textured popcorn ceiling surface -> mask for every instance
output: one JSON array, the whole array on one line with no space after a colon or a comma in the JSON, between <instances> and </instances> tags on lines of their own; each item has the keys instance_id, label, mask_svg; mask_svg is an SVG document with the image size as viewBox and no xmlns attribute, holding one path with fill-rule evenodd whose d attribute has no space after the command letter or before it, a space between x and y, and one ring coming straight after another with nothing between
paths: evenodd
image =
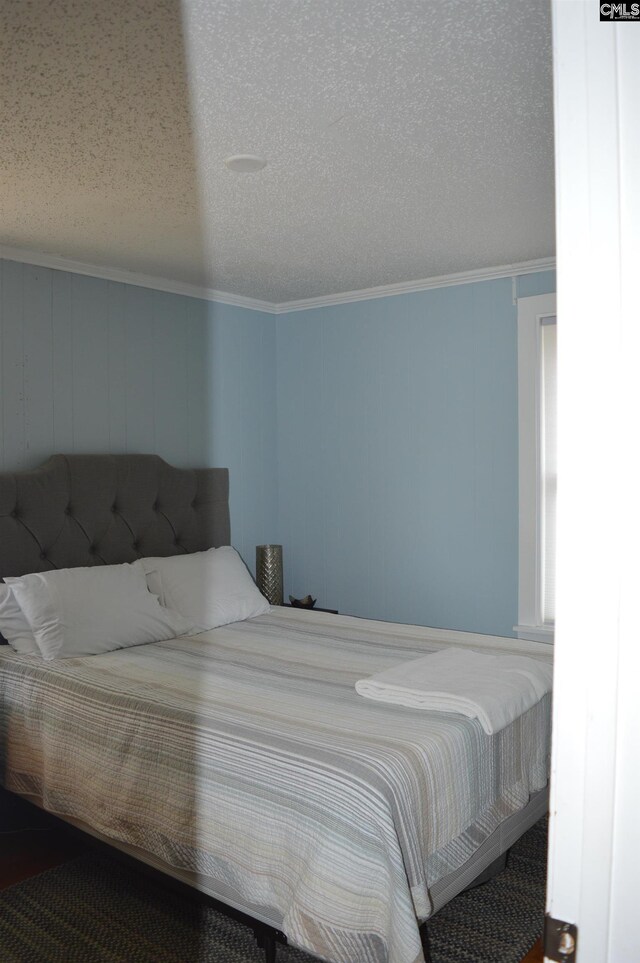
<instances>
[{"instance_id":1,"label":"textured popcorn ceiling surface","mask_svg":"<svg viewBox=\"0 0 640 963\"><path fill-rule=\"evenodd\" d=\"M0 144L0 243L279 302L551 256L554 252L553 136L549 0L211 0L1 0L2 79ZM222 161L233 153L259 153L270 161L262 172L243 175L229 172Z\"/></svg>"}]
</instances>

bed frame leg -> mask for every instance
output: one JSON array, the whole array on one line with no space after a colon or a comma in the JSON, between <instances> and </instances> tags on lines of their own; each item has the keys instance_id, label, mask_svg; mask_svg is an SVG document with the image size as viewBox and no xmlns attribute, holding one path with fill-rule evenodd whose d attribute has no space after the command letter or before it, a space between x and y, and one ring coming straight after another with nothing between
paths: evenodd
<instances>
[{"instance_id":1,"label":"bed frame leg","mask_svg":"<svg viewBox=\"0 0 640 963\"><path fill-rule=\"evenodd\" d=\"M275 936L272 932L265 935L264 945L265 953L265 963L276 963L276 948L277 946Z\"/></svg>"},{"instance_id":2,"label":"bed frame leg","mask_svg":"<svg viewBox=\"0 0 640 963\"><path fill-rule=\"evenodd\" d=\"M258 947L264 949L265 953L265 963L276 963L276 955L277 949L276 932L266 927L255 927L254 933Z\"/></svg>"},{"instance_id":3,"label":"bed frame leg","mask_svg":"<svg viewBox=\"0 0 640 963\"><path fill-rule=\"evenodd\" d=\"M503 853L495 860L475 879L467 886L463 892L473 889L480 885L482 885L492 879L506 868L508 858L509 850Z\"/></svg>"},{"instance_id":4,"label":"bed frame leg","mask_svg":"<svg viewBox=\"0 0 640 963\"><path fill-rule=\"evenodd\" d=\"M430 943L427 923L423 923L419 930L420 933L425 963L432 963L432 960L430 948Z\"/></svg>"}]
</instances>

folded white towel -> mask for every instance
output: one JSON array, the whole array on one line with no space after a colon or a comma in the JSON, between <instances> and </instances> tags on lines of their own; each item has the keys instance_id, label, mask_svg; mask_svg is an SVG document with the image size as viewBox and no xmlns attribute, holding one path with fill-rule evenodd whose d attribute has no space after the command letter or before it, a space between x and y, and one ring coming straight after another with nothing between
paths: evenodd
<instances>
[{"instance_id":1,"label":"folded white towel","mask_svg":"<svg viewBox=\"0 0 640 963\"><path fill-rule=\"evenodd\" d=\"M357 693L368 698L414 708L459 713L472 718L478 718L487 733L492 734L501 730L534 705L552 688L552 667L549 663L520 656L484 653L469 649L448 648L421 658L398 664L366 679L359 680L355 686Z\"/></svg>"}]
</instances>

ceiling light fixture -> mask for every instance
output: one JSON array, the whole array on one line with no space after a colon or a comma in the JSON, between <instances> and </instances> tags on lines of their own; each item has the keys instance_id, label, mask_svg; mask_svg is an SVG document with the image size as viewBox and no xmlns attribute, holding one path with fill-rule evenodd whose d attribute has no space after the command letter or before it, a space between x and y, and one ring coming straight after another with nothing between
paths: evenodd
<instances>
[{"instance_id":1,"label":"ceiling light fixture","mask_svg":"<svg viewBox=\"0 0 640 963\"><path fill-rule=\"evenodd\" d=\"M231 155L223 161L229 169L235 172L247 173L254 172L261 170L266 166L267 162L265 158L256 155L246 154Z\"/></svg>"}]
</instances>

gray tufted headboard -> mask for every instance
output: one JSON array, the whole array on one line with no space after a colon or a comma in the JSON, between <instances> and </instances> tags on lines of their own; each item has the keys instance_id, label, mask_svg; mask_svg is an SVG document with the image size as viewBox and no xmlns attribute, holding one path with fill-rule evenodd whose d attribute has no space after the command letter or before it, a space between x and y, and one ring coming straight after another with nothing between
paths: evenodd
<instances>
[{"instance_id":1,"label":"gray tufted headboard","mask_svg":"<svg viewBox=\"0 0 640 963\"><path fill-rule=\"evenodd\" d=\"M219 468L190 470L174 468L155 455L55 455L37 470L18 473L0 473L0 578L59 568L128 562L142 556L169 556L229 544L228 470Z\"/></svg>"}]
</instances>

